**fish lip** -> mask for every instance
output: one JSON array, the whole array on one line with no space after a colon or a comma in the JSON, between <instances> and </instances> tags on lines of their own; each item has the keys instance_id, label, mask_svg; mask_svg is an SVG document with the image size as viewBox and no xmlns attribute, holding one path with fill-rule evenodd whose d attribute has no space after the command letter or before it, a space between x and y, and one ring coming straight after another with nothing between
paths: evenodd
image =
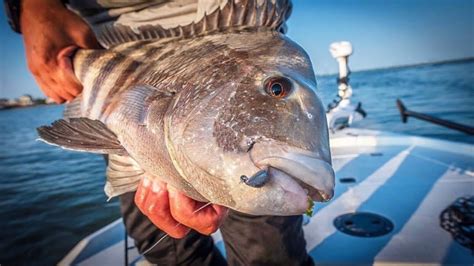
<instances>
[{"instance_id":1,"label":"fish lip","mask_svg":"<svg viewBox=\"0 0 474 266\"><path fill-rule=\"evenodd\" d=\"M263 169L268 169L272 168L278 171L282 172L290 177L300 185L303 189L303 190L307 191L308 196L313 200L319 202L326 202L332 199L334 195L334 189L327 189L325 190L321 188L314 187L307 183L302 179L301 179L294 175L288 172L270 164L266 164L261 162L262 163L257 163L255 164L258 168ZM267 157L265 160L271 159L273 157ZM321 161L325 163L325 162L321 160Z\"/></svg>"},{"instance_id":2,"label":"fish lip","mask_svg":"<svg viewBox=\"0 0 474 266\"><path fill-rule=\"evenodd\" d=\"M285 172L285 174L286 174L293 178L304 190L308 190L308 196L313 200L319 202L326 202L332 199L332 198L334 194L333 189L330 194L316 188L311 187L310 185L295 177Z\"/></svg>"},{"instance_id":3,"label":"fish lip","mask_svg":"<svg viewBox=\"0 0 474 266\"><path fill-rule=\"evenodd\" d=\"M256 142L250 153L251 159L256 167L260 169L271 168L282 172L290 177L294 180L305 190L309 192L308 195L315 201L322 202L326 202L333 198L334 194L335 174L330 163L322 159L318 153L283 144L273 143L263 143Z\"/></svg>"}]
</instances>

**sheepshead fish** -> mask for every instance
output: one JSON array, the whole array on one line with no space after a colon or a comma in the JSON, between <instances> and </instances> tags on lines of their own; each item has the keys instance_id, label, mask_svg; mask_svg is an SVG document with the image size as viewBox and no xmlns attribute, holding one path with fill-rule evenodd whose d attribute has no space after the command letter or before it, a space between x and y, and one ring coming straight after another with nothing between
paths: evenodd
<instances>
[{"instance_id":1,"label":"sheepshead fish","mask_svg":"<svg viewBox=\"0 0 474 266\"><path fill-rule=\"evenodd\" d=\"M138 182L145 176L169 183L195 200L223 205L241 212L257 215L289 215L302 214L312 205L312 201L327 201L333 196L334 174L332 169L325 112L315 92L316 82L310 60L304 49L279 32L292 7L287 1L265 2L259 5L256 1L229 1L226 5L207 15L198 23L171 29L164 29L157 26L145 26L133 29L117 25L106 29L100 39L106 50L79 50L74 57L75 73L84 85L83 94L65 107L65 118L38 129L40 138L47 143L78 151L108 154L106 193L110 197L136 190Z\"/></svg>"}]
</instances>

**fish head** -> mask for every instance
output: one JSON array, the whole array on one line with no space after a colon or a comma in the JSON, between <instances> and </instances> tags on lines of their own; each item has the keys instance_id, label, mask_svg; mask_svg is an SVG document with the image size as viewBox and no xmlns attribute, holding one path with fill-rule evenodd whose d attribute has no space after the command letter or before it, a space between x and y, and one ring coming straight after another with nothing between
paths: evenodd
<instances>
[{"instance_id":1,"label":"fish head","mask_svg":"<svg viewBox=\"0 0 474 266\"><path fill-rule=\"evenodd\" d=\"M258 215L293 215L305 213L313 201L327 201L332 197L334 186L334 174L331 164L327 123L323 106L316 94L316 82L309 57L300 46L278 33L242 34L227 37L225 41L228 57L232 57L229 64L233 66L233 72L226 72L225 82L216 83L207 96L201 98L199 107L196 107L183 118L169 124L174 126L175 136L170 140L175 163L185 177L200 193L213 203L225 205L238 211ZM229 66L217 65L216 70L224 70Z\"/></svg>"}]
</instances>

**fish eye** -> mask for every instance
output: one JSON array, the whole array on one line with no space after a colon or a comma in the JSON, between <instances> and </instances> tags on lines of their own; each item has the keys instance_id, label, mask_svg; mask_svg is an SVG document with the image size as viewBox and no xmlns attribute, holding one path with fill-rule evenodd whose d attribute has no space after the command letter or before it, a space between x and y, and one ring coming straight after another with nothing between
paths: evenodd
<instances>
[{"instance_id":1,"label":"fish eye","mask_svg":"<svg viewBox=\"0 0 474 266\"><path fill-rule=\"evenodd\" d=\"M292 87L292 84L290 80L284 77L271 77L265 81L265 85L266 91L270 96L277 98L283 98L288 95L291 91Z\"/></svg>"}]
</instances>

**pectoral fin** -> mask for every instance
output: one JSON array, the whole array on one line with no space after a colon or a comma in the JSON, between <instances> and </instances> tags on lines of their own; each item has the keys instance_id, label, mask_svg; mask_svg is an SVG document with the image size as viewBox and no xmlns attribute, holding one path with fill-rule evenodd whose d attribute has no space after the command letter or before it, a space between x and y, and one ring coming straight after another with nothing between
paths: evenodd
<instances>
[{"instance_id":1,"label":"pectoral fin","mask_svg":"<svg viewBox=\"0 0 474 266\"><path fill-rule=\"evenodd\" d=\"M114 133L108 129L106 125L99 121L86 118L72 118L68 121L61 119L56 121L50 126L43 126L38 128L37 130L41 140L49 144L56 145L66 149L103 154L127 154Z\"/></svg>"},{"instance_id":2,"label":"pectoral fin","mask_svg":"<svg viewBox=\"0 0 474 266\"><path fill-rule=\"evenodd\" d=\"M104 190L107 196L110 198L123 194L127 192L135 191L140 181L144 176L145 172L141 168L135 160L128 156L124 156L112 154L108 158L108 166L106 171L107 181Z\"/></svg>"}]
</instances>

